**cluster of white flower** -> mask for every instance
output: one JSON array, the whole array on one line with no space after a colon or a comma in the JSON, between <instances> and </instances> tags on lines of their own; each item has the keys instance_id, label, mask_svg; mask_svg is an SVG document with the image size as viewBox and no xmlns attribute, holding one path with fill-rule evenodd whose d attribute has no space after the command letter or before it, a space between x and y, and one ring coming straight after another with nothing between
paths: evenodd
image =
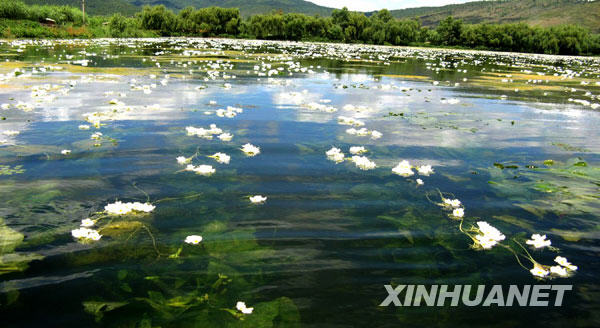
<instances>
[{"instance_id":1,"label":"cluster of white flower","mask_svg":"<svg viewBox=\"0 0 600 328\"><path fill-rule=\"evenodd\" d=\"M393 168L392 167L392 172L399 175L407 177L410 176L414 175L414 172L412 171L412 167L408 161L404 160L398 164L398 165Z\"/></svg>"},{"instance_id":2,"label":"cluster of white flower","mask_svg":"<svg viewBox=\"0 0 600 328\"><path fill-rule=\"evenodd\" d=\"M339 116L338 119L338 123L342 125L349 125L358 127L363 126L366 124L362 121L361 120L350 117L343 116Z\"/></svg>"},{"instance_id":3,"label":"cluster of white flower","mask_svg":"<svg viewBox=\"0 0 600 328\"><path fill-rule=\"evenodd\" d=\"M352 156L351 160L356 166L357 167L362 170L368 170L375 169L376 167L376 163L372 161L371 161L365 156L358 156L354 155L356 156Z\"/></svg>"},{"instance_id":4,"label":"cluster of white flower","mask_svg":"<svg viewBox=\"0 0 600 328\"><path fill-rule=\"evenodd\" d=\"M337 163L340 163L344 161L344 158L345 156L341 149L334 147L333 147L325 153L328 159Z\"/></svg>"},{"instance_id":5,"label":"cluster of white flower","mask_svg":"<svg viewBox=\"0 0 600 328\"><path fill-rule=\"evenodd\" d=\"M122 215L127 214L133 212L139 212L148 213L152 212L155 208L155 206L149 203L131 202L124 203L118 200L117 202L106 205L104 208L106 213L113 215Z\"/></svg>"},{"instance_id":6,"label":"cluster of white flower","mask_svg":"<svg viewBox=\"0 0 600 328\"><path fill-rule=\"evenodd\" d=\"M97 230L95 230L83 227L81 228L75 229L71 231L71 235L75 238L79 240L93 241L97 241L101 239L102 235L101 236Z\"/></svg>"},{"instance_id":7,"label":"cluster of white flower","mask_svg":"<svg viewBox=\"0 0 600 328\"><path fill-rule=\"evenodd\" d=\"M479 232L482 233L475 236L478 245L485 249L489 249L496 245L499 242L505 239L505 235L502 234L499 230L492 226L488 223L484 221L477 222Z\"/></svg>"},{"instance_id":8,"label":"cluster of white flower","mask_svg":"<svg viewBox=\"0 0 600 328\"><path fill-rule=\"evenodd\" d=\"M366 136L371 135L371 139L375 140L380 138L384 135L378 131L374 130L369 130L365 128L355 129L356 128L351 128L346 130L346 134L347 133L351 135L362 136Z\"/></svg>"},{"instance_id":9,"label":"cluster of white flower","mask_svg":"<svg viewBox=\"0 0 600 328\"><path fill-rule=\"evenodd\" d=\"M234 118L237 114L239 114L243 112L243 110L244 109L235 107L229 106L228 105L227 109L220 109L216 110L216 115L220 117Z\"/></svg>"},{"instance_id":10,"label":"cluster of white flower","mask_svg":"<svg viewBox=\"0 0 600 328\"><path fill-rule=\"evenodd\" d=\"M223 134L223 133L222 129L218 128L215 124L211 124L209 128L210 129L201 128L203 127L197 128L190 126L186 127L187 134L191 136L195 135L202 138L208 139L212 139L214 134L215 135L219 135Z\"/></svg>"}]
</instances>

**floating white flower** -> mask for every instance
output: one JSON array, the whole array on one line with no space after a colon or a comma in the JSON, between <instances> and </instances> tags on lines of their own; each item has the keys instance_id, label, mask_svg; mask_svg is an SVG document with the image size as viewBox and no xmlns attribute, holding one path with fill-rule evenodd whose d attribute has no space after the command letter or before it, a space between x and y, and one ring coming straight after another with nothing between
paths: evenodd
<instances>
[{"instance_id":1,"label":"floating white flower","mask_svg":"<svg viewBox=\"0 0 600 328\"><path fill-rule=\"evenodd\" d=\"M492 226L488 223L484 221L477 222L478 228L481 234L476 235L475 238L480 246L484 249L489 249L496 245L499 242L505 239L505 235L502 234L499 230ZM454 210L456 211L459 210L463 210L462 207Z\"/></svg>"},{"instance_id":2,"label":"floating white flower","mask_svg":"<svg viewBox=\"0 0 600 328\"><path fill-rule=\"evenodd\" d=\"M103 134L100 132L96 132L92 134L90 138L94 140L99 140L101 139Z\"/></svg>"},{"instance_id":3,"label":"floating white flower","mask_svg":"<svg viewBox=\"0 0 600 328\"><path fill-rule=\"evenodd\" d=\"M203 237L198 235L190 235L186 237L184 241L186 243L196 245L200 243L203 239Z\"/></svg>"},{"instance_id":4,"label":"floating white flower","mask_svg":"<svg viewBox=\"0 0 600 328\"><path fill-rule=\"evenodd\" d=\"M95 223L94 221L88 218L81 220L81 226L84 227L88 227L88 228L94 225Z\"/></svg>"},{"instance_id":5,"label":"floating white flower","mask_svg":"<svg viewBox=\"0 0 600 328\"><path fill-rule=\"evenodd\" d=\"M546 247L551 245L551 241L546 239L546 235L534 234L531 237L531 239L526 241L526 244L532 245L536 248L541 248Z\"/></svg>"},{"instance_id":6,"label":"floating white flower","mask_svg":"<svg viewBox=\"0 0 600 328\"><path fill-rule=\"evenodd\" d=\"M88 125L80 125L79 124L78 129L83 130L89 130L90 128L90 126Z\"/></svg>"},{"instance_id":7,"label":"floating white flower","mask_svg":"<svg viewBox=\"0 0 600 328\"><path fill-rule=\"evenodd\" d=\"M446 205L456 208L461 206L461 204L460 200L456 199L446 199L444 198L443 200Z\"/></svg>"},{"instance_id":8,"label":"floating white flower","mask_svg":"<svg viewBox=\"0 0 600 328\"><path fill-rule=\"evenodd\" d=\"M359 155L367 152L367 150L362 146L353 146L352 148L351 146L349 150L351 154L355 155Z\"/></svg>"},{"instance_id":9,"label":"floating white flower","mask_svg":"<svg viewBox=\"0 0 600 328\"><path fill-rule=\"evenodd\" d=\"M461 218L464 217L464 209L462 208L457 208L453 210L452 215L457 218Z\"/></svg>"},{"instance_id":10,"label":"floating white flower","mask_svg":"<svg viewBox=\"0 0 600 328\"><path fill-rule=\"evenodd\" d=\"M131 208L133 211L149 213L153 211L154 210L156 206L153 205L149 203L133 202L135 203L130 203Z\"/></svg>"},{"instance_id":11,"label":"floating white flower","mask_svg":"<svg viewBox=\"0 0 600 328\"><path fill-rule=\"evenodd\" d=\"M392 168L392 172L399 175L404 176L412 176L414 173L408 161L404 160L403 159L396 167Z\"/></svg>"},{"instance_id":12,"label":"floating white flower","mask_svg":"<svg viewBox=\"0 0 600 328\"><path fill-rule=\"evenodd\" d=\"M535 264L533 269L530 270L531 274L538 277L546 277L549 273L550 272L544 269L544 268L537 264Z\"/></svg>"},{"instance_id":13,"label":"floating white flower","mask_svg":"<svg viewBox=\"0 0 600 328\"><path fill-rule=\"evenodd\" d=\"M218 138L223 141L231 141L233 137L233 135L229 133L223 133L219 135Z\"/></svg>"},{"instance_id":14,"label":"floating white flower","mask_svg":"<svg viewBox=\"0 0 600 328\"><path fill-rule=\"evenodd\" d=\"M71 152L71 150L70 150L65 149L61 151L61 154L64 155L69 155Z\"/></svg>"},{"instance_id":15,"label":"floating white flower","mask_svg":"<svg viewBox=\"0 0 600 328\"><path fill-rule=\"evenodd\" d=\"M265 202L266 202L267 199L268 198L261 195L257 195L249 197L249 200L254 204L261 204Z\"/></svg>"},{"instance_id":16,"label":"floating white flower","mask_svg":"<svg viewBox=\"0 0 600 328\"><path fill-rule=\"evenodd\" d=\"M568 273L566 269L560 266L551 266L550 268L550 272L559 276L564 277L568 276Z\"/></svg>"},{"instance_id":17,"label":"floating white flower","mask_svg":"<svg viewBox=\"0 0 600 328\"><path fill-rule=\"evenodd\" d=\"M384 135L381 132L374 130L372 131L371 132L371 139L374 139L375 140L380 138Z\"/></svg>"},{"instance_id":18,"label":"floating white flower","mask_svg":"<svg viewBox=\"0 0 600 328\"><path fill-rule=\"evenodd\" d=\"M19 134L20 134L20 132L15 130L6 130L1 133L7 136L15 136Z\"/></svg>"},{"instance_id":19,"label":"floating white flower","mask_svg":"<svg viewBox=\"0 0 600 328\"><path fill-rule=\"evenodd\" d=\"M434 172L431 165L422 165L417 168L418 173L421 175L428 176Z\"/></svg>"},{"instance_id":20,"label":"floating white flower","mask_svg":"<svg viewBox=\"0 0 600 328\"><path fill-rule=\"evenodd\" d=\"M416 183L419 185L423 185L424 183L422 179L416 179Z\"/></svg>"},{"instance_id":21,"label":"floating white flower","mask_svg":"<svg viewBox=\"0 0 600 328\"><path fill-rule=\"evenodd\" d=\"M195 173L200 175L209 176L216 172L216 170L210 165L203 165L195 166L191 164L188 164L185 169L186 171L190 171L195 172Z\"/></svg>"},{"instance_id":22,"label":"floating white flower","mask_svg":"<svg viewBox=\"0 0 600 328\"><path fill-rule=\"evenodd\" d=\"M223 153L218 152L213 155L207 157L213 158L218 162L222 164L229 164L230 162L230 156L224 153Z\"/></svg>"},{"instance_id":23,"label":"floating white flower","mask_svg":"<svg viewBox=\"0 0 600 328\"><path fill-rule=\"evenodd\" d=\"M351 160L352 160L359 169L364 170L370 170L376 168L376 163L372 161L370 161L367 157L363 156L352 156Z\"/></svg>"},{"instance_id":24,"label":"floating white flower","mask_svg":"<svg viewBox=\"0 0 600 328\"><path fill-rule=\"evenodd\" d=\"M334 161L337 163L343 162L344 160L344 153L341 152L341 149L334 147L331 148L331 149L326 152L327 158L332 161Z\"/></svg>"},{"instance_id":25,"label":"floating white flower","mask_svg":"<svg viewBox=\"0 0 600 328\"><path fill-rule=\"evenodd\" d=\"M149 203L132 202L124 203L120 201L117 202L106 205L104 209L108 214L117 215L122 215L127 214L134 211L139 212L143 212L148 213L152 212L155 208L155 206Z\"/></svg>"},{"instance_id":26,"label":"floating white flower","mask_svg":"<svg viewBox=\"0 0 600 328\"><path fill-rule=\"evenodd\" d=\"M184 165L189 163L190 161L191 163L191 158L187 158L183 156L180 156L176 158L178 164Z\"/></svg>"},{"instance_id":27,"label":"floating white flower","mask_svg":"<svg viewBox=\"0 0 600 328\"><path fill-rule=\"evenodd\" d=\"M97 241L101 239L102 235L99 234L98 231L91 229L83 227L84 228L80 228L72 230L71 233L74 238L81 240L88 240Z\"/></svg>"},{"instance_id":28,"label":"floating white flower","mask_svg":"<svg viewBox=\"0 0 600 328\"><path fill-rule=\"evenodd\" d=\"M186 130L187 134L192 136L195 135L202 138L208 139L212 139L214 134L215 135L219 135L223 133L222 129L218 128L215 124L211 124L208 129L202 128L196 128L192 126L190 126L186 127Z\"/></svg>"},{"instance_id":29,"label":"floating white flower","mask_svg":"<svg viewBox=\"0 0 600 328\"><path fill-rule=\"evenodd\" d=\"M244 145L243 146L241 149L247 156L255 156L259 154L260 152L260 148L249 143L248 143Z\"/></svg>"},{"instance_id":30,"label":"floating white flower","mask_svg":"<svg viewBox=\"0 0 600 328\"><path fill-rule=\"evenodd\" d=\"M564 267L568 268L570 270L575 271L579 268L576 266L571 264L565 257L558 256L553 260L557 263Z\"/></svg>"},{"instance_id":31,"label":"floating white flower","mask_svg":"<svg viewBox=\"0 0 600 328\"><path fill-rule=\"evenodd\" d=\"M247 307L245 303L240 301L238 301L236 305L237 310L245 314L250 314L252 313L254 308L252 307Z\"/></svg>"},{"instance_id":32,"label":"floating white flower","mask_svg":"<svg viewBox=\"0 0 600 328\"><path fill-rule=\"evenodd\" d=\"M354 118L342 116L339 116L338 119L338 123L342 125L350 125L359 127L364 125L366 124L362 121Z\"/></svg>"}]
</instances>

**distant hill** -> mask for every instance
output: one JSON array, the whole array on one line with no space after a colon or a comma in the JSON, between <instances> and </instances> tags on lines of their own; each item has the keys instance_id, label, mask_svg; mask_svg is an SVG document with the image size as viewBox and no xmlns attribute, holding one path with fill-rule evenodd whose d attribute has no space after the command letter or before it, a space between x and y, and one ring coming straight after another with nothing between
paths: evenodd
<instances>
[{"instance_id":1,"label":"distant hill","mask_svg":"<svg viewBox=\"0 0 600 328\"><path fill-rule=\"evenodd\" d=\"M596 33L600 32L600 1L574 0L500 0L496 1L479 1L440 7L424 7L390 11L395 18L418 18L424 26L435 26L442 20L448 16L461 19L467 23L514 23L523 22L528 24L547 27L562 24L576 24L587 28Z\"/></svg>"}]
</instances>

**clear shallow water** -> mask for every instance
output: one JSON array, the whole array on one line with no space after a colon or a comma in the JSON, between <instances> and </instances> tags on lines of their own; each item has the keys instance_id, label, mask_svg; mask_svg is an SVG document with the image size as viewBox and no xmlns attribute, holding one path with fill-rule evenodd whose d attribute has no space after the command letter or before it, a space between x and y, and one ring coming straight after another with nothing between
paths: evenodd
<instances>
[{"instance_id":1,"label":"clear shallow water","mask_svg":"<svg viewBox=\"0 0 600 328\"><path fill-rule=\"evenodd\" d=\"M598 257L599 173L598 115L600 63L592 59L507 55L416 49L197 39L14 43L1 44L0 103L8 103L0 129L20 131L19 135L1 134L0 161L4 165L0 193L1 241L0 310L5 326L161 326L168 327L268 326L339 327L364 326L522 326L534 322L550 326L595 326L599 321ZM387 284L574 284L562 308L411 308L377 307L387 294L382 285ZM560 251L528 249L537 262L551 266L556 255L564 256L580 268L570 277L539 281L507 249L478 250L441 206L438 190L458 197L465 207L465 227L483 219L507 235L506 245L524 244L532 233L545 234ZM98 242L79 243L70 234L82 221L116 200L147 202L146 193L156 208L151 214L104 218L95 226L103 236ZM349 146L365 146L367 157L378 165L374 170L362 171L349 161L337 164L324 154L335 145L349 157ZM186 135L186 126L207 128L212 123L235 136L229 142ZM366 129L382 132L379 139L345 133L350 126L337 124L340 115L364 120ZM217 171L209 177L184 171L174 158L198 154L192 164L211 164ZM402 177L390 171L403 159L415 166L432 164L435 174ZM79 130L89 112L112 112L99 129ZM215 112L230 105L244 110L232 118L218 117ZM260 155L247 157L239 149L245 142L260 146ZM235 310L237 300L255 308L253 314L243 316ZM232 156L228 166L205 156L220 152ZM269 197L264 205L251 205L248 196L261 194ZM182 243L191 234L203 235L201 246ZM337 111L315 109L313 103L334 107ZM89 138L98 130L104 135L99 142ZM75 60L90 59L85 67ZM114 98L124 105L108 103ZM15 77L14 68L24 73Z\"/></svg>"}]
</instances>

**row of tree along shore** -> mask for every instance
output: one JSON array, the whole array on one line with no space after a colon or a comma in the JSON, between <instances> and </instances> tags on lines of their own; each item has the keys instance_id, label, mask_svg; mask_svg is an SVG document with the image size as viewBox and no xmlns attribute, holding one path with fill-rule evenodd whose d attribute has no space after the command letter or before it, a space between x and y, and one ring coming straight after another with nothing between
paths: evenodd
<instances>
[{"instance_id":1,"label":"row of tree along shore","mask_svg":"<svg viewBox=\"0 0 600 328\"><path fill-rule=\"evenodd\" d=\"M367 17L364 13L350 11L346 9L333 10L331 17L312 16L301 14L276 12L251 16L244 20L238 9L213 7L198 9L190 7L175 13L162 5L145 7L131 18L117 13L110 17L96 16L85 16L79 8L64 6L29 6L18 0L3 0L0 4L0 36L4 38L74 38L185 36L247 38L278 40L338 42L389 45L437 46L489 50L568 55L600 55L600 34L592 34L586 29L573 25L564 25L545 28L521 24L466 24L449 16L435 28L422 27L417 19L398 20L394 18L388 10L381 10Z\"/></svg>"}]
</instances>

